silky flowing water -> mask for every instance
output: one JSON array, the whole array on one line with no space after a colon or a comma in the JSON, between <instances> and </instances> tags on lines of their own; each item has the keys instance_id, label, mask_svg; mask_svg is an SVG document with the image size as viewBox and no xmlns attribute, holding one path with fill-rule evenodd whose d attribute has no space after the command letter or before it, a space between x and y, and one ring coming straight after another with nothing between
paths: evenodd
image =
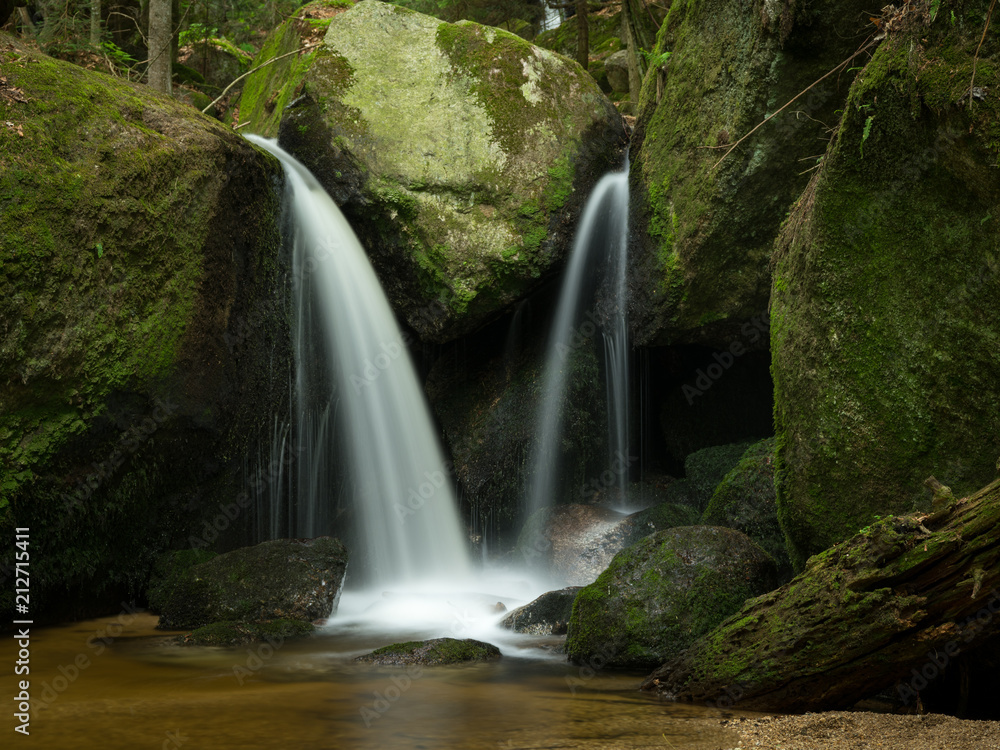
<instances>
[{"instance_id":1,"label":"silky flowing water","mask_svg":"<svg viewBox=\"0 0 1000 750\"><path fill-rule=\"evenodd\" d=\"M154 630L157 618L143 612L32 630L30 679L34 709L28 738L15 737L26 747L59 749L214 748L350 749L385 748L722 748L736 746L736 736L718 725L725 712L714 709L660 703L636 689L642 674L597 672L572 666L551 650L560 640L521 637L521 648L502 647L506 655L495 663L456 667L425 667L421 671L356 664L352 658L387 642L369 633L331 632L270 647L264 644L223 649L177 645L177 633ZM6 638L1 649L5 663L14 662L13 639ZM14 677L8 670L2 678L5 694L14 695Z\"/></svg>"}]
</instances>

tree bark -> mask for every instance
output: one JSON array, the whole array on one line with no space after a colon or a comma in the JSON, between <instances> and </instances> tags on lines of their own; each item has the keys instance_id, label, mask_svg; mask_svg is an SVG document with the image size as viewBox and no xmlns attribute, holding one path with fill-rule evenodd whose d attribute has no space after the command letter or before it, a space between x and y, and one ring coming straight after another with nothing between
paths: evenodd
<instances>
[{"instance_id":1,"label":"tree bark","mask_svg":"<svg viewBox=\"0 0 1000 750\"><path fill-rule=\"evenodd\" d=\"M589 24L586 0L576 0L576 16L578 43L577 48L577 61L586 71L589 67Z\"/></svg>"},{"instance_id":2,"label":"tree bark","mask_svg":"<svg viewBox=\"0 0 1000 750\"><path fill-rule=\"evenodd\" d=\"M742 610L650 675L642 686L669 699L701 702L750 710L809 711L843 708L894 685L904 703L914 698L924 686L960 656L976 658L976 649L1000 643L1000 480L975 494L925 516L892 517L879 521L852 538L809 559L805 571L778 590L747 602Z\"/></svg>"},{"instance_id":3,"label":"tree bark","mask_svg":"<svg viewBox=\"0 0 1000 750\"><path fill-rule=\"evenodd\" d=\"M149 27L148 38L149 48L148 85L155 89L170 94L172 89L172 61L173 57L172 42L172 0L149 0Z\"/></svg>"},{"instance_id":4,"label":"tree bark","mask_svg":"<svg viewBox=\"0 0 1000 750\"><path fill-rule=\"evenodd\" d=\"M638 102L645 66L639 50L644 47L641 37L640 26L636 22L633 0L622 0L622 31L627 45L630 102Z\"/></svg>"},{"instance_id":5,"label":"tree bark","mask_svg":"<svg viewBox=\"0 0 1000 750\"><path fill-rule=\"evenodd\" d=\"M101 23L102 5L101 0L90 0L90 42L92 46L96 47L100 45L101 41Z\"/></svg>"}]
</instances>

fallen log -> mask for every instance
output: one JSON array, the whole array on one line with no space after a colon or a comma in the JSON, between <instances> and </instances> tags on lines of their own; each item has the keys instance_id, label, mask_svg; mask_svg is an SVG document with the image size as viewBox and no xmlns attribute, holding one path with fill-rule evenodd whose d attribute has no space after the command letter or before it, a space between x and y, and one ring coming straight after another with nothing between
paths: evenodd
<instances>
[{"instance_id":1,"label":"fallen log","mask_svg":"<svg viewBox=\"0 0 1000 750\"><path fill-rule=\"evenodd\" d=\"M803 572L781 588L746 602L742 609L650 675L641 687L671 700L701 702L723 707L738 704L743 709L794 712L843 708L893 686L904 701L915 696L960 656L967 657L992 639L993 646L1000 640L1000 479L967 498L940 503L932 514L890 517L878 521L851 538L809 559Z\"/></svg>"}]
</instances>

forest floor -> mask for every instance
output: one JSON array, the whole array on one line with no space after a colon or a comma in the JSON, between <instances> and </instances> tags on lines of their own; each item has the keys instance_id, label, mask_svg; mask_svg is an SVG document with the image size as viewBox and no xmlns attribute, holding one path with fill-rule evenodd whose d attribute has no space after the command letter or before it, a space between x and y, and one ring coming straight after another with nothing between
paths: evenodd
<instances>
[{"instance_id":1,"label":"forest floor","mask_svg":"<svg viewBox=\"0 0 1000 750\"><path fill-rule=\"evenodd\" d=\"M1000 750L1000 721L971 721L938 714L918 715L896 715L865 712L824 712L801 715L736 718L722 721L722 725L740 735L739 749L760 748L772 750Z\"/></svg>"}]
</instances>

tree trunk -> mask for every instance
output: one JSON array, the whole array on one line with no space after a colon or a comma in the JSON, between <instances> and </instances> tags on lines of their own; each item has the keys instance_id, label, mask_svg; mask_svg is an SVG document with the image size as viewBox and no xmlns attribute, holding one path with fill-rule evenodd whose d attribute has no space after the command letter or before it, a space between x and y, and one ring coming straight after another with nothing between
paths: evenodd
<instances>
[{"instance_id":1,"label":"tree trunk","mask_svg":"<svg viewBox=\"0 0 1000 750\"><path fill-rule=\"evenodd\" d=\"M641 36L640 27L636 22L633 0L622 0L622 32L626 41L628 57L629 91L630 101L634 103L638 102L645 66L639 50L643 47Z\"/></svg>"},{"instance_id":2,"label":"tree trunk","mask_svg":"<svg viewBox=\"0 0 1000 750\"><path fill-rule=\"evenodd\" d=\"M102 5L101 0L90 0L90 42L92 46L96 47L100 45L101 41L101 23Z\"/></svg>"},{"instance_id":3,"label":"tree trunk","mask_svg":"<svg viewBox=\"0 0 1000 750\"><path fill-rule=\"evenodd\" d=\"M722 707L736 705L746 710L809 711L843 708L894 685L899 698L908 703L961 655L963 663L970 663L1000 642L1000 480L970 497L943 507L928 516L889 517L809 560L803 573L778 590L747 602L741 610L647 678L642 689L657 691L668 699L703 702Z\"/></svg>"},{"instance_id":4,"label":"tree trunk","mask_svg":"<svg viewBox=\"0 0 1000 750\"><path fill-rule=\"evenodd\" d=\"M587 14L587 0L576 0L576 16L578 43L577 48L577 60L582 67L587 70L589 66L589 24Z\"/></svg>"},{"instance_id":5,"label":"tree trunk","mask_svg":"<svg viewBox=\"0 0 1000 750\"><path fill-rule=\"evenodd\" d=\"M172 86L172 0L149 0L149 30L148 34L149 50L148 85L155 89L170 94Z\"/></svg>"}]
</instances>

